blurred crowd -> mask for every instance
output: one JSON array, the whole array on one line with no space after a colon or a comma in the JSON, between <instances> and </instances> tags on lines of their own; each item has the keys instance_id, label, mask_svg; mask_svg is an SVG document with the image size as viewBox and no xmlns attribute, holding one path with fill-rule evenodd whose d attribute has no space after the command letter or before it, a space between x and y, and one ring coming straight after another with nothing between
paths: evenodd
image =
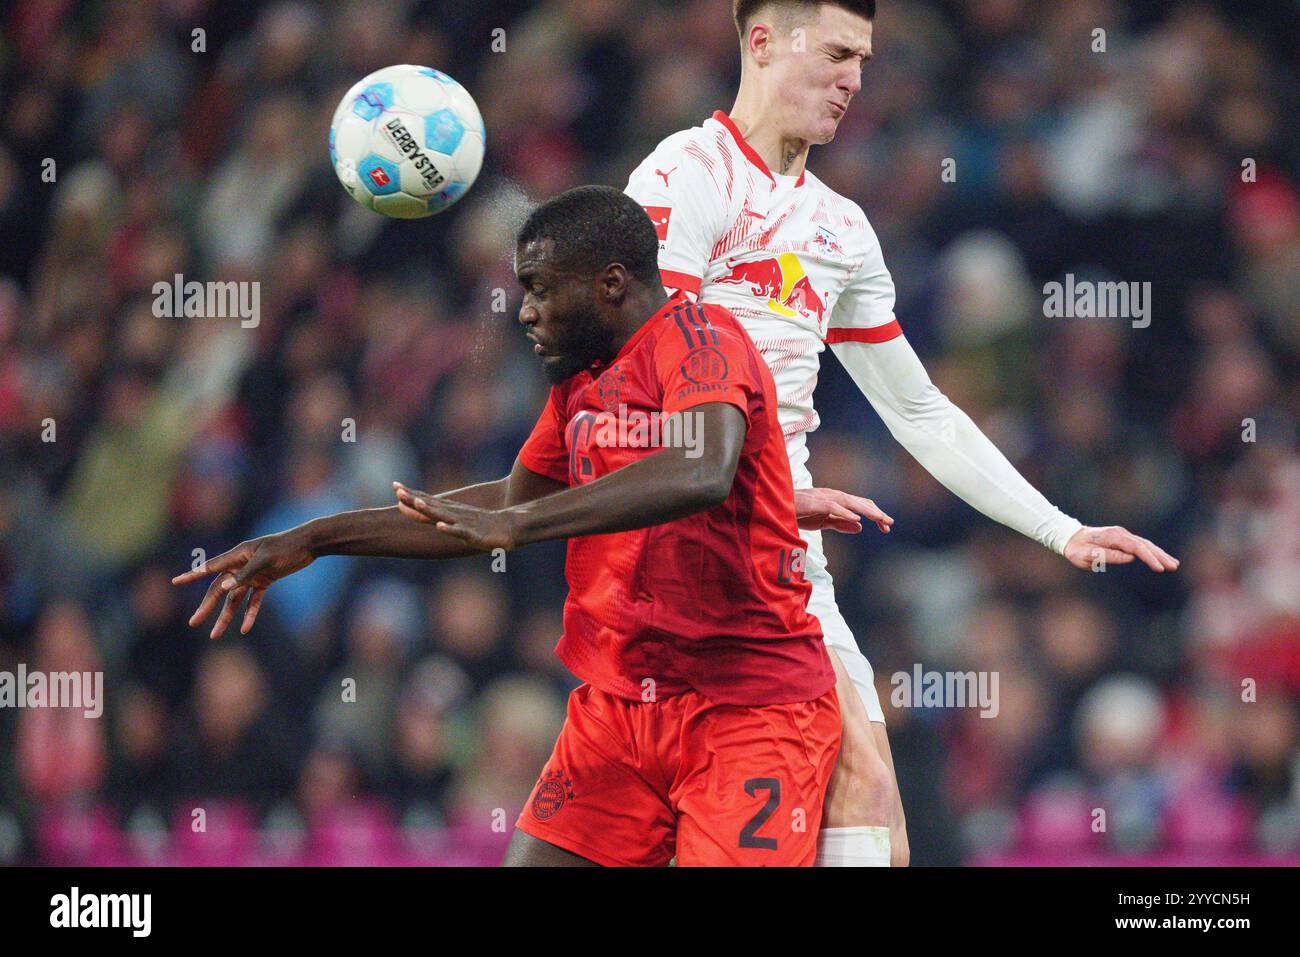
<instances>
[{"instance_id":1,"label":"blurred crowd","mask_svg":"<svg viewBox=\"0 0 1300 957\"><path fill-rule=\"evenodd\" d=\"M214 642L186 625L204 587L172 588L169 578L245 539L341 509L391 504L391 479L436 491L504 475L544 400L545 386L515 324L511 232L530 202L584 181L617 185L661 138L733 103L739 48L725 0L218 2L214 0L16 0L0 28L0 670L103 671L107 702L99 720L75 710L0 708L0 861L245 863L257 861L494 863L552 745L572 680L550 653L560 631L562 544L512 552L501 572L487 558L438 563L326 558L272 588L253 633ZM877 672L917 863L1300 860L1300 143L1296 135L1297 14L1292 4L994 0L882 0L864 83L833 145L813 149L810 168L868 212L898 289L897 317L937 383L1056 505L1088 524L1123 524L1183 559L1174 576L1129 566L1091 575L974 512L931 479L891 438L829 353L816 399L824 425L810 440L817 483L871 496L898 520L892 535L825 536L839 602ZM424 221L386 221L349 200L327 162L327 124L343 92L367 72L396 62L437 66L475 95L487 125L487 160L478 185L451 213ZM1042 286L1065 277L1152 284L1152 320L1045 318ZM891 707L891 674L924 669L999 673L1000 711ZM260 320L159 318L152 286L174 277L260 282Z\"/></svg>"}]
</instances>

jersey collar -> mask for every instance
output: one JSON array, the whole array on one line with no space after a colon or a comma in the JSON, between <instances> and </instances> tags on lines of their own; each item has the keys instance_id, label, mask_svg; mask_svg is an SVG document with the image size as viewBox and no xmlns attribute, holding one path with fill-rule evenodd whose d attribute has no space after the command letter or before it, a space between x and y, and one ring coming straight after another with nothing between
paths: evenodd
<instances>
[{"instance_id":1,"label":"jersey collar","mask_svg":"<svg viewBox=\"0 0 1300 957\"><path fill-rule=\"evenodd\" d=\"M747 143L730 117L719 110L714 112L712 118L725 127L735 140L740 150L751 163L755 166L775 185L775 178L767 165L758 153ZM805 169L801 171L800 175L795 184L796 189L804 184L806 172L806 163Z\"/></svg>"}]
</instances>

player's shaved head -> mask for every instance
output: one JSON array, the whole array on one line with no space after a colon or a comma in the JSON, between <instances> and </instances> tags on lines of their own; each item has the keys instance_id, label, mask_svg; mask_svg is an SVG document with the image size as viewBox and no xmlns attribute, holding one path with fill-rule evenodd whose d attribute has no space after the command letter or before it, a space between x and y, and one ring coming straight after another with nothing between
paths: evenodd
<instances>
[{"instance_id":1,"label":"player's shaved head","mask_svg":"<svg viewBox=\"0 0 1300 957\"><path fill-rule=\"evenodd\" d=\"M585 186L569 190L536 207L517 234L515 269L525 294L519 315L537 349L546 375L556 384L583 370L613 358L620 346L666 298L658 267L658 238L654 224L639 203L619 190L602 186Z\"/></svg>"},{"instance_id":2,"label":"player's shaved head","mask_svg":"<svg viewBox=\"0 0 1300 957\"><path fill-rule=\"evenodd\" d=\"M876 0L733 0L733 15L742 43L749 28L760 15L766 12L779 22L782 27L792 26L796 23L816 18L822 6L838 7L869 20L873 20L876 13Z\"/></svg>"},{"instance_id":3,"label":"player's shaved head","mask_svg":"<svg viewBox=\"0 0 1300 957\"><path fill-rule=\"evenodd\" d=\"M612 263L621 263L631 276L645 284L658 284L660 280L658 265L658 239L654 225L645 211L636 201L621 191L607 186L581 186L569 190L543 203L532 212L517 235L517 247L522 248L535 241L549 239L554 243L550 264L554 269L584 276L595 276Z\"/></svg>"}]
</instances>

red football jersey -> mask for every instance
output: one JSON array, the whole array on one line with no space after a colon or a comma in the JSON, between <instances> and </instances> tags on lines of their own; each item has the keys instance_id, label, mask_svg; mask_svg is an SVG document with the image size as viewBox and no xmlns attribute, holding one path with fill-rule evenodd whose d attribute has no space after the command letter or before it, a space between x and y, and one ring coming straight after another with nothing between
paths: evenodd
<instances>
[{"instance_id":1,"label":"red football jersey","mask_svg":"<svg viewBox=\"0 0 1300 957\"><path fill-rule=\"evenodd\" d=\"M730 495L722 504L669 523L632 531L574 538L568 544L566 571L570 592L565 605L564 632L555 652L576 676L608 693L637 701L694 690L719 703L754 705L801 702L820 696L836 683L817 620L805 609L811 588L803 577L804 542L798 536L790 468L779 423L773 377L738 321L723 307L695 304L679 292L639 328L608 366L580 373L555 388L519 457L528 469L571 485L588 483L672 444L692 447L689 428L679 432L675 443L658 435L663 418L705 403L727 402L744 413L748 426Z\"/></svg>"}]
</instances>

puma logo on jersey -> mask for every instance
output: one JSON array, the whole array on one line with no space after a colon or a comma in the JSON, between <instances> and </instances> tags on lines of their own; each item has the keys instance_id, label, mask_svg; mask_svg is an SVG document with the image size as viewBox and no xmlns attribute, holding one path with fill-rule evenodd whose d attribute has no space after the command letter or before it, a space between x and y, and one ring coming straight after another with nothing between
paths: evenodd
<instances>
[{"instance_id":1,"label":"puma logo on jersey","mask_svg":"<svg viewBox=\"0 0 1300 957\"><path fill-rule=\"evenodd\" d=\"M668 185L668 178L671 173L676 171L677 167L676 166L666 172L656 169L655 170L655 174L663 178L665 187L666 189Z\"/></svg>"}]
</instances>

